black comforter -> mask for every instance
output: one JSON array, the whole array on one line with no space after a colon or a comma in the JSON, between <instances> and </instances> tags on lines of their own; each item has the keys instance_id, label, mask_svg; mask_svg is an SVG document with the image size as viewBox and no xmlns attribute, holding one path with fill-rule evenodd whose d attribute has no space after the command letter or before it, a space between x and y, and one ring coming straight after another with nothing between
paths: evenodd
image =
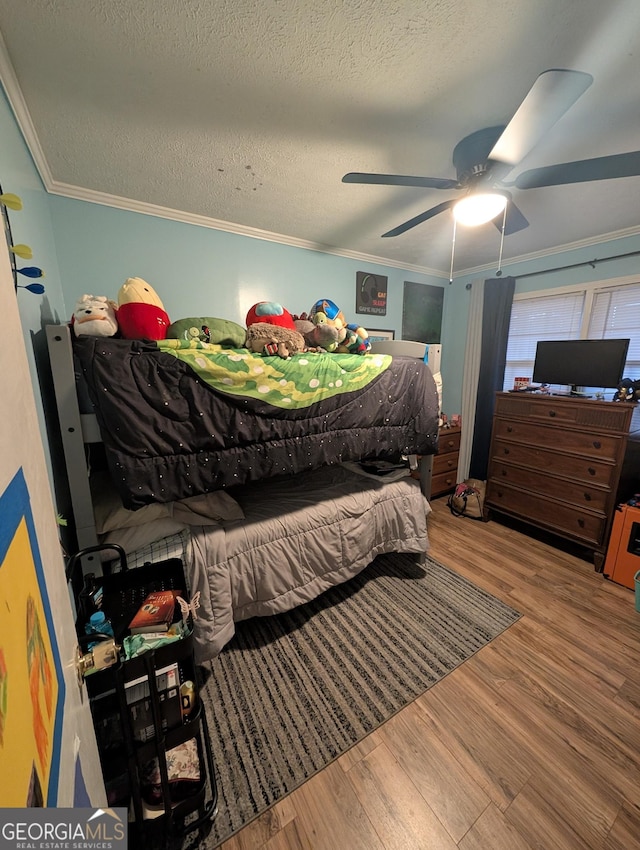
<instances>
[{"instance_id":1,"label":"black comforter","mask_svg":"<svg viewBox=\"0 0 640 850\"><path fill-rule=\"evenodd\" d=\"M324 465L369 458L397 459L401 455L435 453L438 433L438 397L431 371L418 359L377 355L297 355L288 362L275 357L257 357L243 349L233 350L199 344L177 352L176 343L78 337L73 344L98 419L111 475L127 508L135 509L151 502L167 502L245 482L317 468Z\"/></svg>"}]
</instances>

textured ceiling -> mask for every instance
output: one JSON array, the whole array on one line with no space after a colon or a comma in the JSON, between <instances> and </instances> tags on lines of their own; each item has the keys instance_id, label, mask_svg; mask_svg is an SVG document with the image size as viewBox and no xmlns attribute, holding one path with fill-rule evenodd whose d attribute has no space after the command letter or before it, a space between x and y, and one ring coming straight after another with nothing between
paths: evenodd
<instances>
[{"instance_id":1,"label":"textured ceiling","mask_svg":"<svg viewBox=\"0 0 640 850\"><path fill-rule=\"evenodd\" d=\"M229 223L231 229L266 231L288 239L449 273L453 227L450 213L443 214L398 237L382 239L380 234L434 205L457 195L455 191L342 184L342 175L351 170L456 178L451 158L455 143L477 129L507 123L541 71L553 67L591 72L595 82L508 177L527 168L639 149L640 3L631 0L313 0L0 0L0 31L4 40L3 79L46 183L50 191L93 199L129 199L136 210L152 204L189 217ZM504 239L504 261L618 233L640 232L639 177L514 192L514 199L531 226ZM496 263L500 247L499 231L492 224L457 231L455 267L458 271Z\"/></svg>"}]
</instances>

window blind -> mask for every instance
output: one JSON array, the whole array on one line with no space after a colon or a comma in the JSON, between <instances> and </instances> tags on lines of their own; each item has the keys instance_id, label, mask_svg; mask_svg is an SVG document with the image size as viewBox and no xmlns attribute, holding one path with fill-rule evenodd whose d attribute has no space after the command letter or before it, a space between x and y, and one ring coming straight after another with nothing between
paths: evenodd
<instances>
[{"instance_id":1,"label":"window blind","mask_svg":"<svg viewBox=\"0 0 640 850\"><path fill-rule=\"evenodd\" d=\"M532 377L537 340L553 340L576 339L581 337L581 328L585 328L582 334L583 338L595 339L630 338L630 344L624 377L640 380L640 282L631 282L613 286L586 285L585 288L557 294L552 293L515 299L512 307L504 385L505 390L513 389L515 377ZM595 392L600 388L586 388Z\"/></svg>"},{"instance_id":2,"label":"window blind","mask_svg":"<svg viewBox=\"0 0 640 850\"><path fill-rule=\"evenodd\" d=\"M585 299L585 293L581 291L556 295L547 295L515 300L512 307L506 358L504 390L513 389L515 377L532 377L537 343L540 340L565 340L579 338Z\"/></svg>"},{"instance_id":3,"label":"window blind","mask_svg":"<svg viewBox=\"0 0 640 850\"><path fill-rule=\"evenodd\" d=\"M629 338L630 342L624 376L635 379L640 378L640 283L600 291L595 294L589 323L588 338Z\"/></svg>"}]
</instances>

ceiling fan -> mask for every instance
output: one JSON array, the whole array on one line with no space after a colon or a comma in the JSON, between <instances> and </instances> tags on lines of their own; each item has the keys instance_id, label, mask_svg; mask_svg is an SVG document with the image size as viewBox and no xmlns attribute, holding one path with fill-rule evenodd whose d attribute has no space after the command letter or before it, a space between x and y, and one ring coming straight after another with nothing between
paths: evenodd
<instances>
[{"instance_id":1,"label":"ceiling fan","mask_svg":"<svg viewBox=\"0 0 640 850\"><path fill-rule=\"evenodd\" d=\"M505 236L526 228L530 224L512 200L508 187L527 189L640 175L640 151L619 154L541 167L522 172L511 184L503 180L508 174L591 85L594 77L584 72L561 69L550 69L540 74L508 124L479 130L462 139L454 148L453 161L457 174L457 179L352 172L344 175L341 182L350 183L387 185L463 191L463 198L453 198L439 204L384 233L383 237L397 236L447 210L452 209L457 220L471 225L492 221ZM465 220L463 206L483 202L490 204L478 218Z\"/></svg>"}]
</instances>

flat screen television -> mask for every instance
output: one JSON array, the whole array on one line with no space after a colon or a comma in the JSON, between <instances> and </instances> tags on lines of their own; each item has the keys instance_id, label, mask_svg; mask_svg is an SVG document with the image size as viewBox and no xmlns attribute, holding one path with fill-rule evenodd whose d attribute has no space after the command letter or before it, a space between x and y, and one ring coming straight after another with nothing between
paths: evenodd
<instances>
[{"instance_id":1,"label":"flat screen television","mask_svg":"<svg viewBox=\"0 0 640 850\"><path fill-rule=\"evenodd\" d=\"M621 381L629 347L630 339L579 339L581 340L538 341L533 372L533 383L540 384L567 385L572 387L572 392L577 393L579 387L606 388L616 388Z\"/></svg>"}]
</instances>

